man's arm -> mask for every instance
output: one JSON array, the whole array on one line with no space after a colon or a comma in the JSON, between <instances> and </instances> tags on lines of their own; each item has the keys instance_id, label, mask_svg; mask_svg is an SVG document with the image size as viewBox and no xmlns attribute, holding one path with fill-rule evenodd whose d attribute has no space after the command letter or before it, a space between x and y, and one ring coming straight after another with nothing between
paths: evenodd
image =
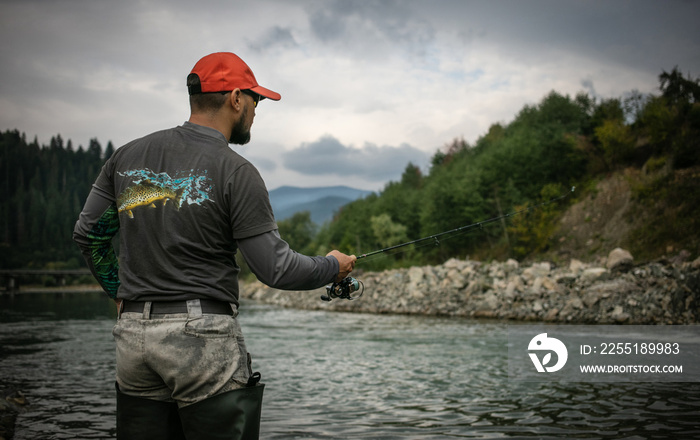
<instances>
[{"instance_id":1,"label":"man's arm","mask_svg":"<svg viewBox=\"0 0 700 440\"><path fill-rule=\"evenodd\" d=\"M277 229L269 232L257 235L249 238L238 240L238 246L252 271L260 281L271 287L286 290L309 290L319 288L331 282L340 280L353 270L356 257L343 254L338 251L333 251L325 257L318 256L311 257L300 254L290 249L289 245L281 238Z\"/></svg>"},{"instance_id":2,"label":"man's arm","mask_svg":"<svg viewBox=\"0 0 700 440\"><path fill-rule=\"evenodd\" d=\"M119 227L118 211L114 200L106 193L97 187L93 186L74 229L73 238L78 245L93 275L111 299L117 300L117 292L120 284L118 276L119 266L118 259L111 241L118 231Z\"/></svg>"}]
</instances>

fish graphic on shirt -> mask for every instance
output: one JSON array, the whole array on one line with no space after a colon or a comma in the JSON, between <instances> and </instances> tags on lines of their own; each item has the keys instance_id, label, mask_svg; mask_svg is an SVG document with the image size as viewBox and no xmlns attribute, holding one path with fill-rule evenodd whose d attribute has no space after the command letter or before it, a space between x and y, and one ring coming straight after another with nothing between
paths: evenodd
<instances>
[{"instance_id":1,"label":"fish graphic on shirt","mask_svg":"<svg viewBox=\"0 0 700 440\"><path fill-rule=\"evenodd\" d=\"M170 199L178 210L180 207L183 189L174 190L167 186L162 186L155 184L150 181L143 181L143 182L127 188L117 197L118 213L126 212L129 218L135 218L132 210L138 207L145 206L156 208L155 202L162 201L163 202L161 206L165 206Z\"/></svg>"}]
</instances>

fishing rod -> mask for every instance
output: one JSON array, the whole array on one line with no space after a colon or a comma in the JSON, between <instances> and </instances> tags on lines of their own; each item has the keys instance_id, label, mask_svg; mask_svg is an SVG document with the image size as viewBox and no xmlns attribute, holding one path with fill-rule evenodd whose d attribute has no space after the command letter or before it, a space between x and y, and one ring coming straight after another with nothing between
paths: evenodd
<instances>
[{"instance_id":1,"label":"fishing rod","mask_svg":"<svg viewBox=\"0 0 700 440\"><path fill-rule=\"evenodd\" d=\"M484 225L520 214L531 211L546 205L556 202L565 198L575 191L575 186L572 186L570 191L541 203L489 219L466 225L457 228L381 249L366 253L357 256L357 260L388 252L411 245L415 245L429 241L433 241L437 247L440 243L438 238L447 235L455 236L468 230L474 228L478 228L482 229ZM361 281L349 276L326 287L327 294L321 296L321 300L329 302L334 298L353 300L361 297L364 291L364 285Z\"/></svg>"}]
</instances>

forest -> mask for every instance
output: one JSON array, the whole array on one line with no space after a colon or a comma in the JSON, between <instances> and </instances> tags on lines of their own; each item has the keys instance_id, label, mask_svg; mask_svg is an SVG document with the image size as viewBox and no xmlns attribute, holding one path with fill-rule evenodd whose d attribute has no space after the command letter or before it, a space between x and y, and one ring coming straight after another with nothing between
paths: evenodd
<instances>
[{"instance_id":1,"label":"forest","mask_svg":"<svg viewBox=\"0 0 700 440\"><path fill-rule=\"evenodd\" d=\"M595 180L630 166L648 171L663 169L671 171L635 193L635 197L675 199L673 170L697 170L700 165L700 79L685 75L676 67L659 75L659 93L647 95L632 91L620 97L599 100L582 92L573 97L552 91L537 104L524 106L510 123L495 123L472 144L456 138L434 153L429 169L423 173L416 165L408 163L399 182L389 182L382 191L344 206L328 224L313 225L307 212L279 222L280 233L296 251L312 255L323 254L334 248L357 255L525 209L526 213L454 236L428 246L402 248L402 252L369 261L362 268L374 270L412 265L434 264L452 257L529 259L551 247L550 233L561 213L590 189ZM102 164L115 151L111 141L103 148L95 137L86 148L74 146L57 135L45 146L14 129L0 133L0 235L0 268L27 268L48 269L85 267L79 252L71 238L73 226ZM698 218L700 194L697 171L679 187L684 218ZM576 192L559 202L526 210L568 192L575 186Z\"/></svg>"},{"instance_id":2,"label":"forest","mask_svg":"<svg viewBox=\"0 0 700 440\"><path fill-rule=\"evenodd\" d=\"M103 149L97 139L92 139L86 150L81 146L76 149L70 140L64 143L60 135L54 136L48 145L40 146L35 138L32 142L27 142L26 135L15 130L9 130L0 134L0 169L2 173L2 182L0 186L0 247L0 268L7 269L21 268L46 269L78 268L84 266L81 255L72 239L72 231L85 199L105 160L115 151L111 142Z\"/></svg>"}]
</instances>

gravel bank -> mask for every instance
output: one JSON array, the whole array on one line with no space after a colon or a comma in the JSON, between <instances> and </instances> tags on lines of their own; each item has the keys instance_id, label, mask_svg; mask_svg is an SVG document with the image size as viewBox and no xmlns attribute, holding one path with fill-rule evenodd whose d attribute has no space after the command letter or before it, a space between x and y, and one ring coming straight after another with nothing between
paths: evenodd
<instances>
[{"instance_id":1,"label":"gravel bank","mask_svg":"<svg viewBox=\"0 0 700 440\"><path fill-rule=\"evenodd\" d=\"M664 261L635 265L630 253L620 248L612 250L606 260L590 263L573 260L562 268L545 261L525 266L514 260L486 263L476 261L452 259L439 266L416 267L355 275L364 283L365 291L360 299L352 301L336 299L329 303L319 300L325 289L308 292L291 292L272 289L258 282L242 285L241 297L286 307L387 314L416 314L562 323L595 324L696 324L700 315L700 257L692 262Z\"/></svg>"}]
</instances>

